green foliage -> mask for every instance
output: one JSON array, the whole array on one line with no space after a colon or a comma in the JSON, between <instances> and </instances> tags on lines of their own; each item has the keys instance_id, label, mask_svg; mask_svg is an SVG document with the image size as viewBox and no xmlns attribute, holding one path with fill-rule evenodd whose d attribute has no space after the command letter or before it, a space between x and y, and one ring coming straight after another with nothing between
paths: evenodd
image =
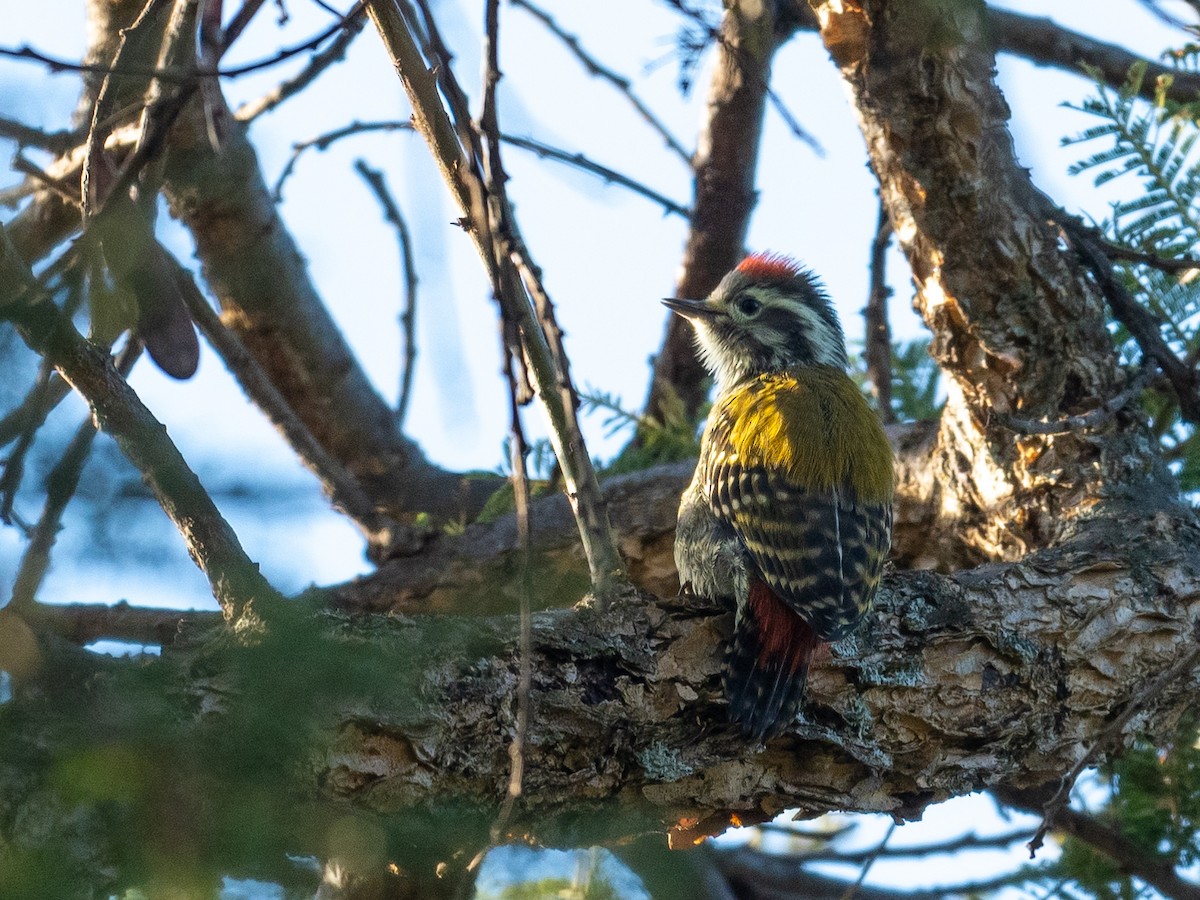
<instances>
[{"instance_id":1,"label":"green foliage","mask_svg":"<svg viewBox=\"0 0 1200 900\"><path fill-rule=\"evenodd\" d=\"M0 707L0 831L10 843L0 842L0 897L84 896L99 883L114 894L137 888L149 896L215 897L223 874L246 873L306 886L311 896L313 876L288 857L340 858L356 869L380 871L392 860L423 859L419 847L446 829L413 816L383 818L295 793L295 784L315 783L337 741L338 710L348 701L362 710L371 729L384 726L373 710L388 709L397 720L411 714L424 676L460 652L467 658L491 651L459 620L447 619L417 634L408 623L380 617L376 629L360 618L352 628L338 616L298 602L264 634L248 640L215 633L197 650L178 649L169 657L87 663L73 676L70 659L42 659L44 673ZM467 821L459 810L440 810L460 833L486 832L487 817Z\"/></svg>"},{"instance_id":2,"label":"green foliage","mask_svg":"<svg viewBox=\"0 0 1200 900\"><path fill-rule=\"evenodd\" d=\"M940 377L941 371L930 355L928 338L893 344L892 362L893 366L892 401L893 411L899 421L921 421L935 418L940 412L943 402L939 399Z\"/></svg>"},{"instance_id":3,"label":"green foliage","mask_svg":"<svg viewBox=\"0 0 1200 900\"><path fill-rule=\"evenodd\" d=\"M1061 856L1045 873L1051 881L1068 880L1077 888L1096 900L1136 900L1140 895L1140 888L1135 885L1131 877L1123 873L1113 860L1084 842L1068 836L1063 840Z\"/></svg>"},{"instance_id":4,"label":"green foliage","mask_svg":"<svg viewBox=\"0 0 1200 900\"><path fill-rule=\"evenodd\" d=\"M1200 861L1200 750L1196 718L1189 716L1184 719L1176 730L1173 739L1163 746L1140 745L1115 761L1108 769L1114 790L1112 806L1119 819L1124 834L1149 853L1161 854L1188 867Z\"/></svg>"},{"instance_id":5,"label":"green foliage","mask_svg":"<svg viewBox=\"0 0 1200 900\"><path fill-rule=\"evenodd\" d=\"M580 394L584 412L602 412L606 414L604 424L610 436L629 429L637 438L627 444L617 456L603 467L603 474L615 474L645 469L657 464L693 459L699 454L699 426L687 417L681 400L672 392L666 392L662 405L664 412L662 420L626 410L616 396L589 387L588 392ZM707 405L698 413L701 422L707 414Z\"/></svg>"},{"instance_id":6,"label":"green foliage","mask_svg":"<svg viewBox=\"0 0 1200 900\"><path fill-rule=\"evenodd\" d=\"M1089 815L1134 845L1145 857L1185 868L1200 862L1200 755L1196 715L1188 715L1179 722L1173 732L1162 744L1141 742L1100 769L1099 777L1108 790L1103 802L1092 808ZM1083 841L1068 836L1063 839L1061 856L1041 871L1042 880L1052 883L1066 881L1096 900L1129 900L1146 895L1142 884L1122 871L1117 862Z\"/></svg>"},{"instance_id":7,"label":"green foliage","mask_svg":"<svg viewBox=\"0 0 1200 900\"><path fill-rule=\"evenodd\" d=\"M1195 254L1200 240L1200 131L1196 126L1200 105L1171 103L1165 94L1170 81L1161 78L1156 88L1156 101L1150 104L1138 97L1147 71L1144 64L1133 65L1121 90L1113 91L1097 76L1097 95L1072 108L1098 118L1101 123L1062 141L1067 146L1105 140L1108 146L1070 166L1071 174L1091 174L1097 187L1124 177L1138 185L1126 198L1111 203L1111 216L1097 224L1108 241L1142 254L1167 259ZM1117 262L1116 276L1133 297L1161 321L1163 338L1180 357L1193 363L1200 357L1200 282L1195 272L1169 273L1144 262ZM1169 460L1174 463L1184 491L1200 490L1200 445L1194 440L1195 428L1181 421L1175 398L1148 389L1141 400ZM1142 351L1122 324L1112 324L1113 339L1124 364L1135 365L1141 361ZM1184 62L1194 59L1194 52L1185 47L1177 56Z\"/></svg>"},{"instance_id":8,"label":"green foliage","mask_svg":"<svg viewBox=\"0 0 1200 900\"><path fill-rule=\"evenodd\" d=\"M537 881L517 883L506 887L498 895L494 895L496 900L619 900L619 894L607 881L601 880L591 881L582 888L574 886L569 880L560 878L548 878Z\"/></svg>"},{"instance_id":9,"label":"green foliage","mask_svg":"<svg viewBox=\"0 0 1200 900\"><path fill-rule=\"evenodd\" d=\"M944 403L939 394L941 371L929 353L929 338L922 338L910 341L892 342L892 412L895 420L901 422L924 421L937 418ZM868 388L869 380L864 361L861 355L852 356L850 374L863 391L872 405L877 407L877 399L874 392Z\"/></svg>"}]
</instances>

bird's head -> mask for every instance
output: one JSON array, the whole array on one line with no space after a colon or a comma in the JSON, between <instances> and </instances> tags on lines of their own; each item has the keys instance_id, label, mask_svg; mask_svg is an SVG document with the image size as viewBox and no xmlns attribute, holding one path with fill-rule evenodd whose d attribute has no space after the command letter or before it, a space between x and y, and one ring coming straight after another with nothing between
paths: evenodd
<instances>
[{"instance_id":1,"label":"bird's head","mask_svg":"<svg viewBox=\"0 0 1200 900\"><path fill-rule=\"evenodd\" d=\"M781 255L760 253L748 257L724 277L706 300L664 299L664 305L691 321L703 361L722 388L759 374L800 366L828 366L845 369L848 363L844 336L833 305L813 276L794 261Z\"/></svg>"}]
</instances>

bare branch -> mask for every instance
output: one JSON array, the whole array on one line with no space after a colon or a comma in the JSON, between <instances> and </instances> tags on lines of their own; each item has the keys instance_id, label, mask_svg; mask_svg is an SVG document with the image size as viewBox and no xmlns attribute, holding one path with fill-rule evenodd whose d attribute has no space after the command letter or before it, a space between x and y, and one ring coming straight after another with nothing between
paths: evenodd
<instances>
[{"instance_id":1,"label":"bare branch","mask_svg":"<svg viewBox=\"0 0 1200 900\"><path fill-rule=\"evenodd\" d=\"M41 289L0 228L0 315L14 322L27 345L53 363L65 380L87 400L98 424L114 438L128 459L141 471L165 511L179 530L195 563L207 575L215 598L221 605L227 621L235 627L246 627L269 615L282 604L282 598L265 580L254 563L246 556L236 536L162 427L113 367L108 357L80 336Z\"/></svg>"},{"instance_id":2,"label":"bare branch","mask_svg":"<svg viewBox=\"0 0 1200 900\"><path fill-rule=\"evenodd\" d=\"M561 162L602 178L606 182L616 184L650 200L663 208L664 212L687 218L692 214L689 209L631 177L596 162L581 153L571 153L533 139L502 134L501 139L504 143L534 152L539 156Z\"/></svg>"},{"instance_id":3,"label":"bare branch","mask_svg":"<svg viewBox=\"0 0 1200 900\"><path fill-rule=\"evenodd\" d=\"M499 130L495 125L482 127L490 145L484 155L477 137L464 142L441 101L443 94L448 98L463 97L445 58L439 58L437 70L441 82L436 82L413 39L411 7L406 17L396 0L372 0L367 9L387 48L413 105L415 124L429 145L446 182L466 219L468 230L496 290L506 318L519 324L523 354L550 423L550 432L572 502L591 571L594 593L602 600L614 591L622 566L586 446L575 421L574 394L548 298L541 291L537 273L517 233L516 222L503 191L503 171L499 163ZM431 17L426 20L427 37L434 45L441 45ZM536 317L525 290L539 290ZM489 177L486 187L480 177L485 167Z\"/></svg>"},{"instance_id":4,"label":"bare branch","mask_svg":"<svg viewBox=\"0 0 1200 900\"><path fill-rule=\"evenodd\" d=\"M869 859L903 859L933 855L954 854L964 850L997 849L1006 848L1020 841L1027 841L1030 834L1029 827L993 835L983 836L971 832L957 838L931 843L898 847L889 846L886 840L862 850L850 851L827 849L793 854L805 863L820 862L838 862L850 864L863 864Z\"/></svg>"},{"instance_id":5,"label":"bare branch","mask_svg":"<svg viewBox=\"0 0 1200 900\"><path fill-rule=\"evenodd\" d=\"M573 153L531 138L501 134L502 142L573 167L630 190L663 207L665 212L685 217L689 217L691 210L629 176L594 161L581 153ZM379 121L375 122L357 122L293 145L293 151L272 190L277 202L281 202L283 184L293 173L300 156L309 149L324 150L337 141L358 134L379 131L413 131L414 127L411 121Z\"/></svg>"},{"instance_id":6,"label":"bare branch","mask_svg":"<svg viewBox=\"0 0 1200 900\"><path fill-rule=\"evenodd\" d=\"M737 896L743 900L808 900L815 897L845 897L853 886L856 900L941 900L953 896L986 896L1000 888L1020 884L1033 878L1012 873L975 881L946 884L931 890L865 886L855 886L841 879L804 870L805 859L767 853L748 847L739 847L726 850L714 850L711 855L719 870L734 885Z\"/></svg>"},{"instance_id":7,"label":"bare branch","mask_svg":"<svg viewBox=\"0 0 1200 900\"><path fill-rule=\"evenodd\" d=\"M773 89L768 86L767 91L767 100L775 110L794 137L804 143L819 157L824 157L825 153L823 145L809 132L803 127L795 116L790 110L781 96Z\"/></svg>"},{"instance_id":8,"label":"bare branch","mask_svg":"<svg viewBox=\"0 0 1200 900\"><path fill-rule=\"evenodd\" d=\"M1132 66L1140 63L1146 65L1146 75L1140 89L1140 96L1153 102L1159 77L1170 78L1172 82L1167 94L1173 100L1180 102L1195 101L1200 95L1200 73L1169 67L1136 55L1121 47L1100 41L1059 26L1049 18L1027 16L988 5L987 16L989 29L998 50L1020 56L1037 64L1064 69L1086 77L1082 71L1085 65L1098 71L1107 84L1117 88L1123 85Z\"/></svg>"},{"instance_id":9,"label":"bare branch","mask_svg":"<svg viewBox=\"0 0 1200 900\"><path fill-rule=\"evenodd\" d=\"M692 156L634 92L630 80L602 64L582 47L579 37L564 30L549 13L527 0L511 0L513 5L524 9L545 25L547 29L561 41L590 74L607 82L623 95L648 125L663 138L665 144L690 168L692 164Z\"/></svg>"},{"instance_id":10,"label":"bare branch","mask_svg":"<svg viewBox=\"0 0 1200 900\"><path fill-rule=\"evenodd\" d=\"M1103 245L1098 242L1095 232L1074 217L1060 216L1056 219L1081 259L1095 277L1114 315L1130 332L1145 354L1157 364L1171 385L1178 400L1181 414L1186 421L1200 425L1200 373L1180 360L1162 336L1157 320L1133 298L1112 272L1112 263Z\"/></svg>"},{"instance_id":11,"label":"bare branch","mask_svg":"<svg viewBox=\"0 0 1200 900\"><path fill-rule=\"evenodd\" d=\"M360 0L340 21L302 43L282 49L270 57L236 66L225 68L202 66L180 68L172 67L122 66L75 62L55 57L27 46L17 48L0 46L0 56L37 63L46 66L51 73L74 72L109 75L153 77L165 81L184 84L206 77L234 78L275 66L296 56L320 47L327 40L344 29L352 26L352 21L361 11L363 4Z\"/></svg>"},{"instance_id":12,"label":"bare branch","mask_svg":"<svg viewBox=\"0 0 1200 900\"><path fill-rule=\"evenodd\" d=\"M841 900L852 900L857 894L874 864L881 854L885 852L888 844L897 827L897 823L893 820L889 825L888 829L880 843L873 848L863 860L856 880L848 886L842 895Z\"/></svg>"},{"instance_id":13,"label":"bare branch","mask_svg":"<svg viewBox=\"0 0 1200 900\"><path fill-rule=\"evenodd\" d=\"M402 329L403 349L400 385L395 417L397 428L402 428L406 416L415 368L416 350L415 318L418 280L416 274L409 231L405 220L380 171L373 169L362 159L357 159L354 167L375 195L383 210L385 218L396 231L400 254L401 270L405 285L405 300L400 319Z\"/></svg>"},{"instance_id":14,"label":"bare branch","mask_svg":"<svg viewBox=\"0 0 1200 900\"><path fill-rule=\"evenodd\" d=\"M344 59L349 46L361 31L365 22L365 14L360 4L352 11L344 28L327 48L314 55L302 71L295 76L283 82L257 100L245 103L234 112L234 119L247 123L272 110L288 99L300 93L332 65Z\"/></svg>"},{"instance_id":15,"label":"bare branch","mask_svg":"<svg viewBox=\"0 0 1200 900\"><path fill-rule=\"evenodd\" d=\"M1165 896L1182 900L1200 900L1200 886L1180 877L1172 861L1168 858L1151 853L1139 847L1118 831L1086 813L1065 806L1057 811L1053 827L1075 837L1110 858L1124 872L1145 882ZM1036 789L1019 789L1004 785L992 789L991 793L1004 805L1036 814L1042 814L1047 805L1046 792Z\"/></svg>"},{"instance_id":16,"label":"bare branch","mask_svg":"<svg viewBox=\"0 0 1200 900\"><path fill-rule=\"evenodd\" d=\"M234 44L262 6L266 3L266 0L245 0L224 30L222 38L222 55Z\"/></svg>"},{"instance_id":17,"label":"bare branch","mask_svg":"<svg viewBox=\"0 0 1200 900\"><path fill-rule=\"evenodd\" d=\"M375 548L387 548L394 540L399 526L376 510L359 485L346 471L313 437L305 425L296 415L265 372L232 331L224 326L187 271L168 254L174 269L175 277L191 316L245 393L284 436L306 466L320 481L331 503L355 523Z\"/></svg>"},{"instance_id":18,"label":"bare branch","mask_svg":"<svg viewBox=\"0 0 1200 900\"><path fill-rule=\"evenodd\" d=\"M55 372L46 390L42 391L38 382L26 394L21 402L0 419L0 448L15 440L30 427L40 427L40 423L70 392L70 387Z\"/></svg>"},{"instance_id":19,"label":"bare branch","mask_svg":"<svg viewBox=\"0 0 1200 900\"><path fill-rule=\"evenodd\" d=\"M14 446L2 462L3 472L0 476L0 520L7 524L13 524L15 499L24 475L26 458L37 434L51 408L49 401L49 385L53 366L44 358L40 364L34 385L28 395L32 410L39 411L41 415L32 415L26 418L21 429L17 434Z\"/></svg>"},{"instance_id":20,"label":"bare branch","mask_svg":"<svg viewBox=\"0 0 1200 900\"><path fill-rule=\"evenodd\" d=\"M742 256L751 213L756 200L755 181L772 57L785 36L777 32L774 5L737 1L726 8L707 103L708 113L695 162L694 195L691 226L675 296L694 298L705 297ZM645 410L648 417L665 421L665 410L680 399L687 415L694 418L706 395L708 376L697 357L690 327L680 316L669 316L661 348L655 360L652 380Z\"/></svg>"},{"instance_id":21,"label":"bare branch","mask_svg":"<svg viewBox=\"0 0 1200 900\"><path fill-rule=\"evenodd\" d=\"M46 499L41 517L33 530L14 579L11 601L11 607L29 619L28 613L34 609L36 597L49 566L51 551L61 527L62 516L77 488L97 433L95 423L89 418L79 428L56 464L46 477ZM128 375L141 352L140 344L136 341L130 341L115 362L116 371L124 378Z\"/></svg>"},{"instance_id":22,"label":"bare branch","mask_svg":"<svg viewBox=\"0 0 1200 900\"><path fill-rule=\"evenodd\" d=\"M1104 239L1097 234L1097 241L1110 259L1146 265L1157 270L1169 273L1182 273L1200 269L1200 259L1190 256L1165 257L1155 253L1140 251Z\"/></svg>"},{"instance_id":23,"label":"bare branch","mask_svg":"<svg viewBox=\"0 0 1200 900\"><path fill-rule=\"evenodd\" d=\"M377 509L397 521L424 512L439 523L474 516L497 484L491 479L467 479L431 464L395 426L393 409L383 400L347 344L317 292L300 253L263 180L256 154L243 129L231 128L219 154L206 141L204 118L193 108L175 124L163 187L174 212L193 233L206 282L221 306L226 326L235 332L319 445L348 471Z\"/></svg>"},{"instance_id":24,"label":"bare branch","mask_svg":"<svg viewBox=\"0 0 1200 900\"><path fill-rule=\"evenodd\" d=\"M198 629L208 629L222 624L222 612L136 607L122 601L115 604L36 604L22 611L22 617L34 628L59 635L75 644L84 645L103 639L121 640L147 645L170 646L182 626Z\"/></svg>"},{"instance_id":25,"label":"bare branch","mask_svg":"<svg viewBox=\"0 0 1200 900\"><path fill-rule=\"evenodd\" d=\"M21 146L32 146L58 154L66 153L78 143L82 136L78 130L64 130L49 132L29 126L10 118L0 116L0 138L6 138L17 142Z\"/></svg>"},{"instance_id":26,"label":"bare branch","mask_svg":"<svg viewBox=\"0 0 1200 900\"><path fill-rule=\"evenodd\" d=\"M1184 103L1200 98L1200 73L1166 65L1130 52L1122 47L1104 42L1061 26L1048 17L1028 16L990 5L986 9L987 30L997 51L1025 58L1036 65L1056 68L1089 80L1085 66L1097 72L1110 87L1119 88L1125 83L1130 68L1135 65L1146 65L1146 76L1139 87L1141 97L1153 102L1159 78L1168 78L1171 82L1166 94L1172 101ZM805 30L816 30L819 26L806 0L792 0L790 8L798 27Z\"/></svg>"}]
</instances>

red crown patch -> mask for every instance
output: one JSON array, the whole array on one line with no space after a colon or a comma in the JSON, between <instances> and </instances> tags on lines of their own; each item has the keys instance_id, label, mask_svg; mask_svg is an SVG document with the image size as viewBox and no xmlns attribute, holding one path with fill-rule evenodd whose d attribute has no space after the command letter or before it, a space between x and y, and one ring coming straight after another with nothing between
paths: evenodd
<instances>
[{"instance_id":1,"label":"red crown patch","mask_svg":"<svg viewBox=\"0 0 1200 900\"><path fill-rule=\"evenodd\" d=\"M794 260L782 254L765 252L753 254L747 257L737 266L737 270L750 278L755 280L782 281L796 277L801 272L801 266Z\"/></svg>"}]
</instances>

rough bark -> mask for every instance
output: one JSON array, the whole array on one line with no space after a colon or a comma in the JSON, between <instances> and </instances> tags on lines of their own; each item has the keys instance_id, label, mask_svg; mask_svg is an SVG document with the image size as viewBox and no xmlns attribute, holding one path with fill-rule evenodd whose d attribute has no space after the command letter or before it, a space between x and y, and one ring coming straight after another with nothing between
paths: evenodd
<instances>
[{"instance_id":1,"label":"rough bark","mask_svg":"<svg viewBox=\"0 0 1200 900\"><path fill-rule=\"evenodd\" d=\"M1094 432L1044 436L1019 435L1000 424L1004 413L1051 421L1095 408L1120 388L1105 322L1105 305L1093 280L1060 249L1051 206L1016 161L1007 127L1008 109L994 81L994 55L985 42L984 5L953 0L912 0L903 3L817 4L823 40L850 87L883 200L912 269L918 291L915 304L934 335L931 351L947 376L948 403L941 421L934 463L940 494L941 541L961 543L964 555L1010 559L1064 537L1110 491L1137 485L1152 465L1153 449L1128 414L1115 416Z\"/></svg>"},{"instance_id":2,"label":"rough bark","mask_svg":"<svg viewBox=\"0 0 1200 900\"><path fill-rule=\"evenodd\" d=\"M677 845L794 807L806 816L837 810L885 812L902 819L918 818L930 803L998 784L1030 789L1056 780L1104 734L1109 720L1135 698L1146 701L1141 711L1108 746L1165 733L1191 702L1198 685L1193 671L1155 697L1143 698L1143 686L1193 647L1200 608L1200 528L1165 497L1147 496L1059 547L1017 563L993 564L957 574L897 573L888 578L877 607L856 635L836 646L812 673L802 722L764 749L749 746L726 726L719 681L721 646L732 625L729 612L687 601L631 596L602 613L585 607L534 614L533 717L526 748L524 793L511 833L551 844L577 844L666 830ZM312 626L338 633L348 662L373 646L402 686L390 700L332 708L337 725L312 766L295 773L294 796L331 800L410 820L433 821L445 809L466 817L427 863L432 865L481 840L506 787L517 678L515 617L451 621L439 616L374 618ZM211 710L203 725L210 730L230 701L228 681L205 677L205 642L177 645L163 662L182 679L172 696L188 697L189 707Z\"/></svg>"}]
</instances>

